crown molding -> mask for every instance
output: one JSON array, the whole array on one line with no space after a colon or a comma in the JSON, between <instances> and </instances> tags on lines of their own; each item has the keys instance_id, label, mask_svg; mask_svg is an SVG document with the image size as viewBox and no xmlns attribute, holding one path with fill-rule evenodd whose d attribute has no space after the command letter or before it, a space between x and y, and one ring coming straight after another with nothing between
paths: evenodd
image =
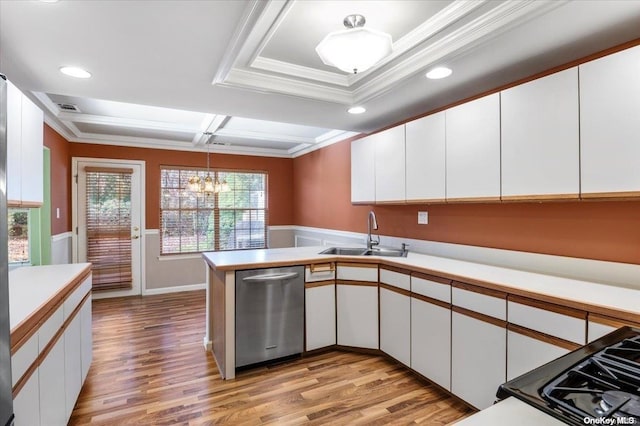
<instances>
[{"instance_id":1,"label":"crown molding","mask_svg":"<svg viewBox=\"0 0 640 426\"><path fill-rule=\"evenodd\" d=\"M253 131L233 129L223 129L225 128L217 130L214 134L215 137L228 137L243 138L255 140L261 140L285 143L315 143L315 138L300 137L282 134L269 134Z\"/></svg>"},{"instance_id":2,"label":"crown molding","mask_svg":"<svg viewBox=\"0 0 640 426\"><path fill-rule=\"evenodd\" d=\"M255 71L240 69L233 69L229 74L228 78L221 85L233 87L240 87L254 91L289 95L297 97L308 98L350 105L353 103L353 96L349 90L335 88L316 83L306 82L278 76L270 75Z\"/></svg>"},{"instance_id":3,"label":"crown molding","mask_svg":"<svg viewBox=\"0 0 640 426\"><path fill-rule=\"evenodd\" d=\"M177 151L200 152L206 153L205 149L188 143L180 142L185 146L176 146L176 142L157 139L109 136L108 140L101 135L90 134L86 134L80 138L75 136L67 141L73 143L78 143L130 147L148 149L157 149ZM291 155L285 150L265 148L218 145L210 145L210 152L213 153L239 155L268 157L291 158Z\"/></svg>"},{"instance_id":4,"label":"crown molding","mask_svg":"<svg viewBox=\"0 0 640 426\"><path fill-rule=\"evenodd\" d=\"M501 3L450 33L428 44L428 40L463 18L491 3L487 0L456 0L395 42L393 53L369 70L353 75L340 74L281 61L259 55L285 18L293 3L300 0L270 0L263 10L258 22L245 37L243 46L234 45L234 65L226 74L226 78L216 80L216 84L246 89L257 92L275 93L348 105L363 103L391 90L395 85L443 60L451 60L484 42L487 38L540 14L565 4L568 0L517 0ZM421 49L417 49L421 44L426 45Z\"/></svg>"},{"instance_id":5,"label":"crown molding","mask_svg":"<svg viewBox=\"0 0 640 426\"><path fill-rule=\"evenodd\" d=\"M314 81L324 82L325 83L348 88L351 84L350 75L342 74L299 65L260 56L259 56L251 63L250 68L256 69L303 78Z\"/></svg>"},{"instance_id":6,"label":"crown molding","mask_svg":"<svg viewBox=\"0 0 640 426\"><path fill-rule=\"evenodd\" d=\"M199 133L200 126L188 126L172 123L144 120L123 118L119 117L103 116L79 113L60 112L56 117L64 122L69 122L93 124L97 124L107 126L122 127L140 129L167 131L186 133Z\"/></svg>"},{"instance_id":7,"label":"crown molding","mask_svg":"<svg viewBox=\"0 0 640 426\"><path fill-rule=\"evenodd\" d=\"M264 11L269 5L270 1L256 0L249 0L239 24L229 42L226 50L219 66L213 79L212 84L218 84L224 82L232 68L251 33L253 31L257 21L262 15Z\"/></svg>"}]
</instances>

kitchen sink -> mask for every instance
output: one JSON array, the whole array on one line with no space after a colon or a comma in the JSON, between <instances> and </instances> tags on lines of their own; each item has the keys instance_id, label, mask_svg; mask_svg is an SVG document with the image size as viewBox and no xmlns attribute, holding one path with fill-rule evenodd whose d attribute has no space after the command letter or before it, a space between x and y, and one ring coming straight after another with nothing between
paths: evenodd
<instances>
[{"instance_id":1,"label":"kitchen sink","mask_svg":"<svg viewBox=\"0 0 640 426\"><path fill-rule=\"evenodd\" d=\"M335 247L331 247L320 252L319 254L343 255L357 256L365 255L368 250L365 248L355 248Z\"/></svg>"},{"instance_id":2,"label":"kitchen sink","mask_svg":"<svg viewBox=\"0 0 640 426\"><path fill-rule=\"evenodd\" d=\"M406 257L408 253L408 250L397 249L391 248L375 247L370 250L366 251L365 255L385 256L392 257Z\"/></svg>"},{"instance_id":3,"label":"kitchen sink","mask_svg":"<svg viewBox=\"0 0 640 426\"><path fill-rule=\"evenodd\" d=\"M379 247L375 247L371 249L361 248L332 247L331 247L320 252L319 254L341 255L356 256L375 256L398 257L406 257L409 250Z\"/></svg>"}]
</instances>

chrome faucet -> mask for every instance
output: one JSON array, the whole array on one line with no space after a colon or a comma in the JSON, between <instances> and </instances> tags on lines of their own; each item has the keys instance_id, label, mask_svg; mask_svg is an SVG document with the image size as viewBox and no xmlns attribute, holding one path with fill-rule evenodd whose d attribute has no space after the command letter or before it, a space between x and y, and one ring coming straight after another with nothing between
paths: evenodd
<instances>
[{"instance_id":1,"label":"chrome faucet","mask_svg":"<svg viewBox=\"0 0 640 426\"><path fill-rule=\"evenodd\" d=\"M367 249L371 250L374 246L380 243L379 235L376 241L373 239L371 234L372 230L377 230L378 226L375 214L373 210L371 210L368 215L368 226Z\"/></svg>"}]
</instances>

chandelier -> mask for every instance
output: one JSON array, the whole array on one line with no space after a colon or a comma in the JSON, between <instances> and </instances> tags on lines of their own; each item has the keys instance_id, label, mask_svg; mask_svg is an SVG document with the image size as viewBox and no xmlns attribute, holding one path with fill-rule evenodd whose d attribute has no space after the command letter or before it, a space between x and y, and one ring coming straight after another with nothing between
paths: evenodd
<instances>
[{"instance_id":1,"label":"chandelier","mask_svg":"<svg viewBox=\"0 0 640 426\"><path fill-rule=\"evenodd\" d=\"M346 29L329 33L316 47L316 51L325 64L353 74L367 70L392 52L392 37L386 33L368 28L364 28L365 20L364 16L357 14L346 16L343 22Z\"/></svg>"},{"instance_id":2,"label":"chandelier","mask_svg":"<svg viewBox=\"0 0 640 426\"><path fill-rule=\"evenodd\" d=\"M211 133L206 133L204 134L210 136L206 142L207 148L207 175L203 180L196 174L189 178L187 186L187 189L192 192L208 196L222 192L229 192L230 188L225 178L221 183L215 173L215 179L211 177L210 170L210 151Z\"/></svg>"}]
</instances>

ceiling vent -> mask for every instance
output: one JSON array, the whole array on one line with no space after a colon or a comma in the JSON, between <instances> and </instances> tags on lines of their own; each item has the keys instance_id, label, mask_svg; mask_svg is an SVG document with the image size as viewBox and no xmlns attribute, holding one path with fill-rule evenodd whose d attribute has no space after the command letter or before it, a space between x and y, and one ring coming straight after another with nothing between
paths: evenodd
<instances>
[{"instance_id":1,"label":"ceiling vent","mask_svg":"<svg viewBox=\"0 0 640 426\"><path fill-rule=\"evenodd\" d=\"M60 111L69 112L80 112L79 107L78 109L77 105L66 103L57 103L58 107L59 107Z\"/></svg>"}]
</instances>

